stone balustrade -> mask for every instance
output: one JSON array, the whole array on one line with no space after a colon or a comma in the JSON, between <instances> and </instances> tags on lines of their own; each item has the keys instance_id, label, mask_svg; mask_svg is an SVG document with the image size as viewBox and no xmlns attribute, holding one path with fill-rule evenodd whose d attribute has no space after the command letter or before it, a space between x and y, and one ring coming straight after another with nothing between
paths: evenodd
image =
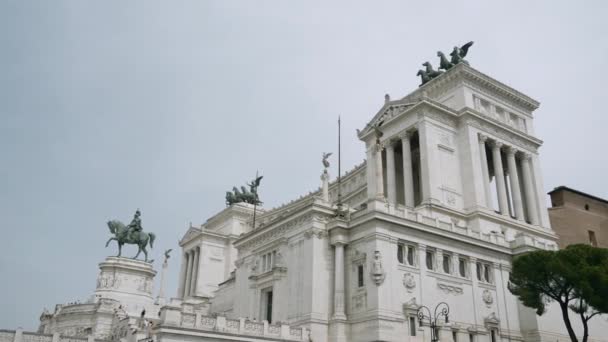
<instances>
[{"instance_id":1,"label":"stone balustrade","mask_svg":"<svg viewBox=\"0 0 608 342\"><path fill-rule=\"evenodd\" d=\"M0 330L0 342L106 342L105 340L95 339L93 335L86 337L63 336L58 333L52 334L44 334L32 332L26 332L21 329L15 330Z\"/></svg>"},{"instance_id":2,"label":"stone balustrade","mask_svg":"<svg viewBox=\"0 0 608 342\"><path fill-rule=\"evenodd\" d=\"M244 318L232 319L222 316L213 316L203 315L199 313L191 313L183 312L180 306L170 306L168 305L161 308L161 322L157 329L180 327L211 332L226 333L244 335L266 338L279 339L289 341L308 341L309 332L306 328L300 327L294 327L284 324L269 324L267 320L261 321L252 321Z\"/></svg>"}]
</instances>

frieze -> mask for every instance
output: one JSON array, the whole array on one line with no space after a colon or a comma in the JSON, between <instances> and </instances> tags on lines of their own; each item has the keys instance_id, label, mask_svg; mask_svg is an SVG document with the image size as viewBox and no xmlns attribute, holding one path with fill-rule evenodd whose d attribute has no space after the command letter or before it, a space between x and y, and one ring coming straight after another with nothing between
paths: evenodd
<instances>
[{"instance_id":1,"label":"frieze","mask_svg":"<svg viewBox=\"0 0 608 342\"><path fill-rule=\"evenodd\" d=\"M419 116L421 119L425 117L432 119L453 128L457 127L457 119L453 115L448 113L442 112L434 108L428 108L431 106L427 106L424 110Z\"/></svg>"},{"instance_id":2,"label":"frieze","mask_svg":"<svg viewBox=\"0 0 608 342\"><path fill-rule=\"evenodd\" d=\"M253 248L278 238L296 227L301 226L311 221L312 215L310 214L306 214L276 227L255 237L248 241L239 247L245 249L249 248Z\"/></svg>"},{"instance_id":3,"label":"frieze","mask_svg":"<svg viewBox=\"0 0 608 342\"><path fill-rule=\"evenodd\" d=\"M323 230L315 229L311 229L304 232L304 237L307 239L309 239L314 236L320 239L326 238L328 235L327 231Z\"/></svg>"}]
</instances>

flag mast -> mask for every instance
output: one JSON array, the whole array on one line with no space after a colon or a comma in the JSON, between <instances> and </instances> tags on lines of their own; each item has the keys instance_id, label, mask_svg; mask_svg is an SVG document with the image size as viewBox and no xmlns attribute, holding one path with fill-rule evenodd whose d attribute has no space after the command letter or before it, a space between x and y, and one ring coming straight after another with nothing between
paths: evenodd
<instances>
[{"instance_id":1,"label":"flag mast","mask_svg":"<svg viewBox=\"0 0 608 342\"><path fill-rule=\"evenodd\" d=\"M342 211L342 203L341 182L341 124L340 115L338 118L338 192L337 207L338 211Z\"/></svg>"}]
</instances>

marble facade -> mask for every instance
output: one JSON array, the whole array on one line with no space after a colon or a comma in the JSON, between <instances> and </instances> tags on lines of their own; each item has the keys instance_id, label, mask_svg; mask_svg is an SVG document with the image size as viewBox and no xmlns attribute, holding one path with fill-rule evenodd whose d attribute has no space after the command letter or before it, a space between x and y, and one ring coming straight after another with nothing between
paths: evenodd
<instances>
[{"instance_id":1,"label":"marble facade","mask_svg":"<svg viewBox=\"0 0 608 342\"><path fill-rule=\"evenodd\" d=\"M556 250L556 236L551 228L546 209L539 159L541 140L534 136L533 113L540 103L514 89L464 64L460 64L399 100L387 98L381 109L357 135L368 151L366 161L342 177L341 187L344 215L336 216L337 182L328 184L323 172L321 189L279 207L259 212L255 227L251 227L252 208L245 204L232 205L199 227L191 228L182 241L183 254L180 288L170 308L180 312L182 306L191 304L200 317L217 316L230 320L302 327L313 341L430 341L429 327L419 325L415 315L420 304L432 307L443 301L450 305L450 322L441 326L439 334L443 342L542 341L567 341L567 335L555 309L540 318L519 303L506 288L513 256L535 249ZM594 321L591 331L596 341L608 341L608 323L602 318ZM179 341L175 334L159 340ZM378 138L373 127L378 125L383 134ZM160 321L159 327L177 327Z\"/></svg>"}]
</instances>

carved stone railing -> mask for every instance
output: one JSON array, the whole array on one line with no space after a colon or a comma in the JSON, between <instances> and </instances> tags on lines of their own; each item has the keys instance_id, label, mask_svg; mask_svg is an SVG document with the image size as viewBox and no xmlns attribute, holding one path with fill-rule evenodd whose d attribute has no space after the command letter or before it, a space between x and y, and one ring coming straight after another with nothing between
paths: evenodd
<instances>
[{"instance_id":1,"label":"carved stone railing","mask_svg":"<svg viewBox=\"0 0 608 342\"><path fill-rule=\"evenodd\" d=\"M0 330L0 342L110 342L103 340L95 339L93 335L90 335L87 337L63 336L58 333L50 334L43 334L35 332L24 332L21 328L16 330Z\"/></svg>"},{"instance_id":2,"label":"carved stone railing","mask_svg":"<svg viewBox=\"0 0 608 342\"><path fill-rule=\"evenodd\" d=\"M160 323L156 329L171 328L178 327L220 333L225 333L259 337L263 339L266 338L279 339L287 341L309 341L309 333L306 328L298 327L294 327L284 324L270 324L266 321L253 321L242 318L238 319L231 319L221 316L209 316L198 313L193 313L183 312L180 306L170 306L168 305L161 308L161 319ZM191 314L195 316L193 322L190 318Z\"/></svg>"},{"instance_id":3,"label":"carved stone railing","mask_svg":"<svg viewBox=\"0 0 608 342\"><path fill-rule=\"evenodd\" d=\"M0 342L13 342L15 337L15 331L1 330L0 331Z\"/></svg>"},{"instance_id":4,"label":"carved stone railing","mask_svg":"<svg viewBox=\"0 0 608 342\"><path fill-rule=\"evenodd\" d=\"M53 336L51 335L26 332L23 332L22 337L22 342L51 342Z\"/></svg>"}]
</instances>

